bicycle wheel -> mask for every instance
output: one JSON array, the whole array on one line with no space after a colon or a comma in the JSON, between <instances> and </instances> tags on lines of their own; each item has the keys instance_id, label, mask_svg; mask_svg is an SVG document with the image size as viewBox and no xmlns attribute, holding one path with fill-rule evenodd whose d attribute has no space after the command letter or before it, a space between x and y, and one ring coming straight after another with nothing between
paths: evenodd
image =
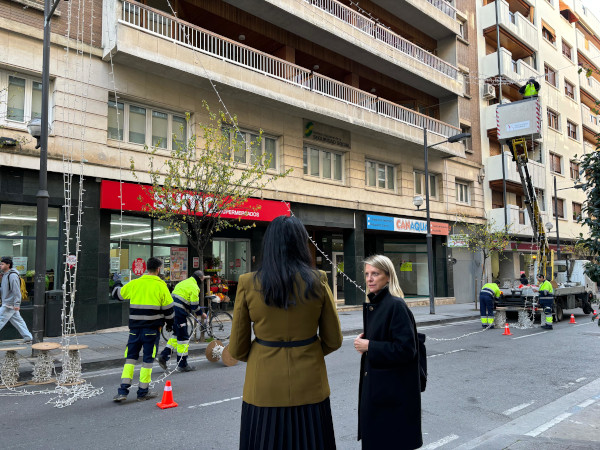
<instances>
[{"instance_id":1,"label":"bicycle wheel","mask_svg":"<svg viewBox=\"0 0 600 450\"><path fill-rule=\"evenodd\" d=\"M166 327L163 325L161 329L161 335L165 342L166 342L173 337L173 332L168 332L166 331Z\"/></svg>"},{"instance_id":2,"label":"bicycle wheel","mask_svg":"<svg viewBox=\"0 0 600 450\"><path fill-rule=\"evenodd\" d=\"M232 322L232 316L228 312L221 311L213 313L213 314L209 323L208 330L209 334L214 338L222 341L229 339L231 334Z\"/></svg>"}]
</instances>

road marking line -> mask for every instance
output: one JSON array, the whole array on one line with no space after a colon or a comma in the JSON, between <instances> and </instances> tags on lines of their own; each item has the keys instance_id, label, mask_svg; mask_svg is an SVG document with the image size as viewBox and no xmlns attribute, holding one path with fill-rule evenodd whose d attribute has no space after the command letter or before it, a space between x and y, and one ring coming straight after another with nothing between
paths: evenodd
<instances>
[{"instance_id":1,"label":"road marking line","mask_svg":"<svg viewBox=\"0 0 600 450\"><path fill-rule=\"evenodd\" d=\"M218 404L235 400L238 400L243 398L242 396L238 396L238 397L229 398L221 400L191 406L188 406L188 409L191 409L203 407L210 406Z\"/></svg>"},{"instance_id":2,"label":"road marking line","mask_svg":"<svg viewBox=\"0 0 600 450\"><path fill-rule=\"evenodd\" d=\"M535 402L536 401L530 401L532 402L525 403L514 407L507 410L502 413L505 415L509 415L521 410L529 406Z\"/></svg>"},{"instance_id":3,"label":"road marking line","mask_svg":"<svg viewBox=\"0 0 600 450\"><path fill-rule=\"evenodd\" d=\"M583 381L586 380L586 377L582 377L577 379L576 378L575 382L578 383Z\"/></svg>"},{"instance_id":4,"label":"road marking line","mask_svg":"<svg viewBox=\"0 0 600 450\"><path fill-rule=\"evenodd\" d=\"M542 334L548 333L548 331L545 331L537 333L521 336L512 338L513 339L518 339L525 338L533 336L538 336Z\"/></svg>"},{"instance_id":5,"label":"road marking line","mask_svg":"<svg viewBox=\"0 0 600 450\"><path fill-rule=\"evenodd\" d=\"M590 321L591 322L583 323L575 325L576 327L585 325L589 325L590 323L594 323Z\"/></svg>"},{"instance_id":6,"label":"road marking line","mask_svg":"<svg viewBox=\"0 0 600 450\"><path fill-rule=\"evenodd\" d=\"M540 434L544 432L566 419L572 415L572 413L564 413L534 429L526 434L527 436L536 437Z\"/></svg>"},{"instance_id":7,"label":"road marking line","mask_svg":"<svg viewBox=\"0 0 600 450\"><path fill-rule=\"evenodd\" d=\"M422 450L432 450L440 447L459 438L459 436L453 434L448 436L447 436L422 448Z\"/></svg>"},{"instance_id":8,"label":"road marking line","mask_svg":"<svg viewBox=\"0 0 600 450\"><path fill-rule=\"evenodd\" d=\"M446 355L463 351L465 351L465 349L456 349L458 350L454 350L443 353L431 355L427 356L427 358L431 358L439 356L442 356Z\"/></svg>"},{"instance_id":9,"label":"road marking line","mask_svg":"<svg viewBox=\"0 0 600 450\"><path fill-rule=\"evenodd\" d=\"M576 405L580 408L584 408L593 404L597 400L593 399L589 399L578 405Z\"/></svg>"}]
</instances>

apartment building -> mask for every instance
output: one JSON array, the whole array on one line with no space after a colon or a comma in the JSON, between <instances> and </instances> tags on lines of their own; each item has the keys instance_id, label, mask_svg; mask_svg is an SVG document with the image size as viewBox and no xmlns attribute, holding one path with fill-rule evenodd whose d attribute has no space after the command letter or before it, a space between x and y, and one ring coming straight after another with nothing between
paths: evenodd
<instances>
[{"instance_id":1,"label":"apartment building","mask_svg":"<svg viewBox=\"0 0 600 450\"><path fill-rule=\"evenodd\" d=\"M377 251L393 258L406 296L428 296L424 208L416 209L413 198L424 195L424 128L427 132L432 227L434 236L435 296L471 302L476 291L469 279L475 265L467 251L447 248L447 239L458 216L480 223L484 217L478 93L476 35L474 6L468 0L375 0L362 2L327 0L104 0L73 0L61 3L52 21L49 174L50 205L48 266L54 275L62 272L64 152L74 149L76 171L83 154L84 189L83 246L79 263L78 322L81 332L122 324L127 314L122 305L109 299L109 279L115 271L135 278L130 269L138 258L163 257L168 281L175 282L202 265L229 281L231 298L239 275L257 268L262 237L270 218L259 218L252 230L218 232L201 262L184 238L134 205L118 206L122 188L123 198L136 199L137 182L129 171L130 159L139 167L147 166L147 147L158 147L155 158L168 158L174 131L184 126L186 139L195 133L195 124L205 121L204 100L215 110L225 107L238 118L240 130L249 141L262 129L262 152L272 155L272 171L294 170L267 188L257 201L270 217L287 212L286 201L324 253L353 280L363 281L361 260ZM39 160L34 141L26 135L26 122L40 114L41 28L43 16L35 2L27 0L0 0L0 47L0 88L3 96L0 108L0 136L17 139L15 145L0 147L0 253L18 256L24 273L34 267L35 203ZM335 298L348 304L362 303L364 295L337 274L325 257L315 250L315 265L328 273ZM461 132L472 132L472 140L451 144L443 141ZM59 276L50 278L48 289L60 288ZM240 160L251 159L251 148ZM148 179L143 172L138 174L143 183Z\"/></svg>"},{"instance_id":2,"label":"apartment building","mask_svg":"<svg viewBox=\"0 0 600 450\"><path fill-rule=\"evenodd\" d=\"M487 217L497 228L505 225L505 219L513 239L507 251L492 258L491 275L505 283L513 283L522 270L533 280L533 263L538 246L533 237L519 174L506 146L501 150L496 131L496 104L521 100L519 89L531 76L539 82L543 121L542 138L528 141L529 159L528 168L538 199L552 248L556 250L559 239L564 258L580 232L585 231L577 222L585 196L580 190L572 188L580 179L577 156L595 149L595 134L598 130L598 119L593 107L599 98L596 89L597 73L588 78L578 70L581 65L598 69L590 52L597 52L598 38L593 30L598 30L597 20L590 14L586 14L580 1L571 2L555 0L497 0L477 1L479 24L478 30L482 104L481 114L482 150L485 169L485 201ZM504 198L502 166L506 177L506 204Z\"/></svg>"}]
</instances>

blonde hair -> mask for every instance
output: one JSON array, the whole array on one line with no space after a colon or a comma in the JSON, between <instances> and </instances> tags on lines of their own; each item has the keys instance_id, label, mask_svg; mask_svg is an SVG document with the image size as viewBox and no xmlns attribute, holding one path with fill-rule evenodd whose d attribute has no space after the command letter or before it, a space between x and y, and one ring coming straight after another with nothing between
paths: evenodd
<instances>
[{"instance_id":1,"label":"blonde hair","mask_svg":"<svg viewBox=\"0 0 600 450\"><path fill-rule=\"evenodd\" d=\"M404 295L399 283L394 266L392 262L387 256L381 255L372 255L364 260L363 262L365 265L367 264L372 266L379 270L383 271L389 278L389 292L394 296L403 298Z\"/></svg>"}]
</instances>

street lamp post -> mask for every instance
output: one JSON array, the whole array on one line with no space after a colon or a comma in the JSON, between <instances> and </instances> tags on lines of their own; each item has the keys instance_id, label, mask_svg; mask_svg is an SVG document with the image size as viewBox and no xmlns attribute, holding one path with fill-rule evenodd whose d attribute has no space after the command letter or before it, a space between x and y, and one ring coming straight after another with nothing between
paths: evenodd
<instances>
[{"instance_id":1,"label":"street lamp post","mask_svg":"<svg viewBox=\"0 0 600 450\"><path fill-rule=\"evenodd\" d=\"M426 241L427 243L428 270L429 293L430 314L435 314L434 293L433 253L433 249L431 229L430 218L430 205L428 159L428 149L434 146L442 144L447 142L452 143L458 142L471 136L470 133L462 133L452 136L445 140L428 146L427 141L427 128L424 126L424 172L426 217L427 227ZM418 209L422 204L423 199L419 196L415 196L413 202Z\"/></svg>"},{"instance_id":2,"label":"street lamp post","mask_svg":"<svg viewBox=\"0 0 600 450\"><path fill-rule=\"evenodd\" d=\"M43 57L42 68L42 97L41 120L38 129L35 120L29 124L29 131L38 141L36 148L40 148L39 188L36 195L37 199L36 253L34 284L34 303L32 335L34 343L42 342L44 334L46 275L46 260L48 205L49 194L47 188L47 167L49 120L49 76L50 54L50 21L61 0L45 0L44 5Z\"/></svg>"}]
</instances>

